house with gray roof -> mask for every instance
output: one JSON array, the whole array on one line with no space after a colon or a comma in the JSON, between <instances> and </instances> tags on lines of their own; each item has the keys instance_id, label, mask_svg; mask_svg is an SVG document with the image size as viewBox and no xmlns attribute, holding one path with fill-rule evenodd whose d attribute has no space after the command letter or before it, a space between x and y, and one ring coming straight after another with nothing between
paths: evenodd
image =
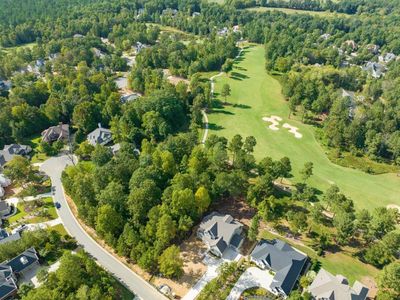
<instances>
[{"instance_id":1,"label":"house with gray roof","mask_svg":"<svg viewBox=\"0 0 400 300\"><path fill-rule=\"evenodd\" d=\"M8 261L1 263L0 265L10 266L12 270L15 275L22 275L26 272L31 269L35 266L39 264L39 259L36 251L33 247L26 250L22 253L14 258Z\"/></svg>"},{"instance_id":2,"label":"house with gray roof","mask_svg":"<svg viewBox=\"0 0 400 300\"><path fill-rule=\"evenodd\" d=\"M15 233L9 235L8 233L3 230L2 229L2 233L0 233L0 245L15 241L20 239L21 237L19 232L15 232Z\"/></svg>"},{"instance_id":3,"label":"house with gray roof","mask_svg":"<svg viewBox=\"0 0 400 300\"><path fill-rule=\"evenodd\" d=\"M5 145L3 149L4 150L0 150L0 166L2 166L8 162L12 160L12 158L16 155L25 156L29 154L32 150L31 146L25 145L15 144L11 144L9 145Z\"/></svg>"},{"instance_id":4,"label":"house with gray roof","mask_svg":"<svg viewBox=\"0 0 400 300\"><path fill-rule=\"evenodd\" d=\"M197 236L203 240L203 242L207 245L209 252L219 257L222 257L224 252L229 248L238 251L243 242L244 239L242 235L243 229L243 224L233 219L231 215L225 214L227 215L220 214L215 211L204 218L201 223L197 232Z\"/></svg>"},{"instance_id":5,"label":"house with gray roof","mask_svg":"<svg viewBox=\"0 0 400 300\"><path fill-rule=\"evenodd\" d=\"M340 275L335 276L323 269L321 269L308 289L312 296L316 300L366 300L369 290L369 289L357 281L354 283L353 287L350 286L348 281L344 276Z\"/></svg>"},{"instance_id":6,"label":"house with gray roof","mask_svg":"<svg viewBox=\"0 0 400 300\"><path fill-rule=\"evenodd\" d=\"M57 141L62 141L64 142L69 140L69 125L60 123L59 125L54 126L50 127L42 132L41 134L42 138L42 141L49 143L51 143Z\"/></svg>"},{"instance_id":7,"label":"house with gray roof","mask_svg":"<svg viewBox=\"0 0 400 300\"><path fill-rule=\"evenodd\" d=\"M107 129L102 127L101 124L98 124L98 128L95 129L95 130L88 134L87 139L90 144L94 146L98 144L103 145L103 146L106 145L112 141L112 135L111 130Z\"/></svg>"},{"instance_id":8,"label":"house with gray roof","mask_svg":"<svg viewBox=\"0 0 400 300\"><path fill-rule=\"evenodd\" d=\"M4 265L0 264L0 300L7 299L8 299L16 295L17 291L16 278L15 278L11 267L9 266Z\"/></svg>"},{"instance_id":9,"label":"house with gray roof","mask_svg":"<svg viewBox=\"0 0 400 300\"><path fill-rule=\"evenodd\" d=\"M8 203L4 201L0 201L0 218L4 217L4 216L9 214L11 210L11 209Z\"/></svg>"},{"instance_id":10,"label":"house with gray roof","mask_svg":"<svg viewBox=\"0 0 400 300\"><path fill-rule=\"evenodd\" d=\"M374 78L379 78L385 74L386 69L382 64L375 62L368 61L366 65L362 67L363 70L367 72Z\"/></svg>"},{"instance_id":11,"label":"house with gray roof","mask_svg":"<svg viewBox=\"0 0 400 300\"><path fill-rule=\"evenodd\" d=\"M277 239L273 240L260 240L250 255L250 260L258 265L262 269L270 270L275 273L271 284L270 285L270 290L274 293L282 296L286 298L290 293L298 280L308 267L308 259L307 255L294 248L285 242Z\"/></svg>"}]
</instances>

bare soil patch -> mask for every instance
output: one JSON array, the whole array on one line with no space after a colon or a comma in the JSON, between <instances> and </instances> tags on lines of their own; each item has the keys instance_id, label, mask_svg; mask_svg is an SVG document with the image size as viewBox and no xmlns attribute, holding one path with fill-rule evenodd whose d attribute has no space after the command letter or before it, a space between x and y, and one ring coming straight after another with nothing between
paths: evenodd
<instances>
[{"instance_id":1,"label":"bare soil patch","mask_svg":"<svg viewBox=\"0 0 400 300\"><path fill-rule=\"evenodd\" d=\"M207 270L207 266L202 262L207 248L205 244L201 240L196 237L197 228L195 228L192 234L189 239L185 240L180 246L181 253L181 257L184 263L184 275L178 280L171 280L166 278L158 277L153 277L152 282L157 287L162 284L166 284L171 287L172 290L178 298L184 296L189 290L199 279Z\"/></svg>"}]
</instances>

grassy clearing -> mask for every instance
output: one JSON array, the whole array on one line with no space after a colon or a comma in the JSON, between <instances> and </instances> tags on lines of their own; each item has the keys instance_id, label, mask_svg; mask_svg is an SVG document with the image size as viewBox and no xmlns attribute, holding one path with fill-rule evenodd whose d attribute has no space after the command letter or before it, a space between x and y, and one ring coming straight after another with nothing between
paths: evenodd
<instances>
[{"instance_id":1,"label":"grassy clearing","mask_svg":"<svg viewBox=\"0 0 400 300\"><path fill-rule=\"evenodd\" d=\"M231 95L227 100L231 105L223 106L216 108L209 115L209 134L215 134L231 138L236 134L240 134L244 137L252 135L257 139L257 145L254 153L257 159L270 156L276 159L286 156L291 158L294 178L290 180L300 181L299 170L303 168L305 162L312 161L314 165L314 174L309 181L311 185L323 192L333 184L337 184L343 193L354 200L356 207L372 209L376 207L392 204L400 205L400 178L393 173L374 175L368 174L359 170L343 167L335 164L330 161L325 152L315 138L315 130L312 126L301 123L299 115L288 120L289 112L287 103L281 93L281 87L278 81L266 72L264 66L264 50L262 46L253 46L244 50L243 56L238 60L229 76L224 75L215 79L216 85L216 92L220 91L223 84L228 83L231 87ZM263 121L262 117L276 115L283 119L279 131L274 131L268 128L269 123ZM300 139L296 139L288 130L281 127L284 121L299 128L299 132L304 136Z\"/></svg>"},{"instance_id":2,"label":"grassy clearing","mask_svg":"<svg viewBox=\"0 0 400 300\"><path fill-rule=\"evenodd\" d=\"M36 44L36 42L31 42L33 43L29 43L13 47L1 47L0 45L0 50L1 50L7 53L8 52L12 52L12 51L21 49L26 48L32 49Z\"/></svg>"},{"instance_id":3,"label":"grassy clearing","mask_svg":"<svg viewBox=\"0 0 400 300\"><path fill-rule=\"evenodd\" d=\"M62 236L68 235L68 233L65 228L63 224L60 224L50 227L51 229L56 231Z\"/></svg>"},{"instance_id":4,"label":"grassy clearing","mask_svg":"<svg viewBox=\"0 0 400 300\"><path fill-rule=\"evenodd\" d=\"M246 9L247 10L257 12L277 11L282 12L286 14L305 14L313 16L328 17L351 17L351 15L341 13L326 11L317 11L301 10L286 8L265 7L255 7Z\"/></svg>"},{"instance_id":5,"label":"grassy clearing","mask_svg":"<svg viewBox=\"0 0 400 300\"><path fill-rule=\"evenodd\" d=\"M262 232L262 238L271 239L278 238L285 241L293 246L299 250L307 254L309 257L317 259L321 263L321 267L325 269L335 275L337 274L341 274L348 278L351 284L356 280L360 280L365 277L370 277L375 278L379 271L372 266L365 264L361 262L356 258L344 253L345 252L329 253L323 257L318 256L314 250L307 246L295 244L290 240L284 238L280 236L267 231Z\"/></svg>"}]
</instances>

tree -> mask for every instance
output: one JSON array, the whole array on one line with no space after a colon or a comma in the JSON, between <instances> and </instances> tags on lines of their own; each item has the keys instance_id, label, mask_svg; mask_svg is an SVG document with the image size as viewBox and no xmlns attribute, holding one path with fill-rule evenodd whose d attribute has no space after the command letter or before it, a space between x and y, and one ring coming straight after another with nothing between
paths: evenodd
<instances>
[{"instance_id":1,"label":"tree","mask_svg":"<svg viewBox=\"0 0 400 300\"><path fill-rule=\"evenodd\" d=\"M378 282L378 286L379 288L377 298L379 300L385 300L400 299L400 261L396 261L386 266L385 266L379 275Z\"/></svg>"},{"instance_id":2,"label":"tree","mask_svg":"<svg viewBox=\"0 0 400 300\"><path fill-rule=\"evenodd\" d=\"M352 236L354 232L354 218L353 214L345 212L346 211L339 211L339 212L335 214L333 222L335 227L336 227L337 233L337 241L341 244L345 244L349 241Z\"/></svg>"},{"instance_id":3,"label":"tree","mask_svg":"<svg viewBox=\"0 0 400 300\"><path fill-rule=\"evenodd\" d=\"M369 226L370 231L373 236L379 239L383 237L387 233L395 229L398 212L394 209L388 209L384 207L378 207L373 211L371 220Z\"/></svg>"},{"instance_id":4,"label":"tree","mask_svg":"<svg viewBox=\"0 0 400 300\"><path fill-rule=\"evenodd\" d=\"M102 166L109 162L112 158L112 153L111 149L105 146L103 146L99 144L97 144L92 152L91 157L92 161L98 166Z\"/></svg>"},{"instance_id":5,"label":"tree","mask_svg":"<svg viewBox=\"0 0 400 300\"><path fill-rule=\"evenodd\" d=\"M248 231L248 237L250 241L255 241L257 238L259 231L259 226L260 218L259 214L256 214L252 219L250 227Z\"/></svg>"},{"instance_id":6,"label":"tree","mask_svg":"<svg viewBox=\"0 0 400 300\"><path fill-rule=\"evenodd\" d=\"M245 139L244 145L243 147L247 154L248 153L253 153L254 149L255 145L256 147L257 142L254 136L247 136Z\"/></svg>"},{"instance_id":7,"label":"tree","mask_svg":"<svg viewBox=\"0 0 400 300\"><path fill-rule=\"evenodd\" d=\"M101 120L100 115L98 108L94 102L85 101L75 106L72 118L72 120L76 127L80 130L85 134L89 133L91 130L95 129L99 121Z\"/></svg>"},{"instance_id":8,"label":"tree","mask_svg":"<svg viewBox=\"0 0 400 300\"><path fill-rule=\"evenodd\" d=\"M93 151L94 151L95 147L88 142L89 141L85 141L81 143L78 148L75 152L76 156L77 154L79 158L83 160L89 160Z\"/></svg>"},{"instance_id":9,"label":"tree","mask_svg":"<svg viewBox=\"0 0 400 300\"><path fill-rule=\"evenodd\" d=\"M211 202L211 199L209 195L208 191L204 186L200 186L196 192L195 194L195 198L196 204L198 211L199 215L202 215L208 208Z\"/></svg>"},{"instance_id":10,"label":"tree","mask_svg":"<svg viewBox=\"0 0 400 300\"><path fill-rule=\"evenodd\" d=\"M159 258L159 268L161 273L165 276L169 278L179 278L183 273L183 261L180 256L180 252L179 247L175 246L177 245L173 245L164 250L163 252Z\"/></svg>"},{"instance_id":11,"label":"tree","mask_svg":"<svg viewBox=\"0 0 400 300\"><path fill-rule=\"evenodd\" d=\"M5 176L9 178L11 180L16 182L20 184L25 184L33 180L34 173L33 172L32 168L28 159L24 157L17 155L12 158L12 160L7 163L4 172Z\"/></svg>"},{"instance_id":12,"label":"tree","mask_svg":"<svg viewBox=\"0 0 400 300\"><path fill-rule=\"evenodd\" d=\"M290 211L287 213L288 221L289 221L294 232L299 233L307 228L308 225L307 220L307 215L302 211Z\"/></svg>"},{"instance_id":13,"label":"tree","mask_svg":"<svg viewBox=\"0 0 400 300\"><path fill-rule=\"evenodd\" d=\"M307 162L304 164L304 168L301 170L299 171L302 177L304 183L307 179L309 179L312 174L313 176L313 163L311 162Z\"/></svg>"},{"instance_id":14,"label":"tree","mask_svg":"<svg viewBox=\"0 0 400 300\"><path fill-rule=\"evenodd\" d=\"M228 98L231 94L231 90L230 85L226 83L226 84L223 85L221 92L221 96L224 97L224 102L226 105L227 101L227 96Z\"/></svg>"},{"instance_id":15,"label":"tree","mask_svg":"<svg viewBox=\"0 0 400 300\"><path fill-rule=\"evenodd\" d=\"M96 230L100 235L105 236L108 234L112 236L117 238L122 231L123 227L123 220L120 214L115 211L111 205L107 204L99 207L97 214L96 223Z\"/></svg>"}]
</instances>

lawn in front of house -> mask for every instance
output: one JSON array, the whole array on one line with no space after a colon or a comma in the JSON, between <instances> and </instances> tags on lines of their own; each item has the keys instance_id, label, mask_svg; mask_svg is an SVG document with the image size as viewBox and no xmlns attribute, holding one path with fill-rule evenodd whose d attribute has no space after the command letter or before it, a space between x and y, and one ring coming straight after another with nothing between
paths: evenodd
<instances>
[{"instance_id":1,"label":"lawn in front of house","mask_svg":"<svg viewBox=\"0 0 400 300\"><path fill-rule=\"evenodd\" d=\"M17 210L16 214L7 219L10 227L14 227L18 224L29 224L40 223L52 220L58 218L57 212L51 197L45 197L47 198L42 198L38 201L35 200L31 201L21 201L18 203L16 208Z\"/></svg>"},{"instance_id":2,"label":"lawn in front of house","mask_svg":"<svg viewBox=\"0 0 400 300\"><path fill-rule=\"evenodd\" d=\"M265 71L264 47L256 44L245 49L242 55L237 61L229 75L225 74L214 79L216 92L220 92L224 83L228 83L231 88L231 96L227 97L228 105L221 105L225 100L216 94L218 107L208 114L209 124L209 134L216 134L230 139L238 133L244 137L252 135L257 139L257 145L254 153L257 160L267 156L277 159L287 156L291 160L294 178L290 178L292 182L300 182L300 172L306 162L310 161L314 163L313 173L308 183L322 192L326 191L332 184L336 184L344 194L353 200L357 209L364 208L370 209L391 204L400 205L400 178L394 173L388 173L377 175L368 174L359 170L343 167L332 163L315 137L315 128L301 122L300 116L289 116L289 108L281 92L281 86L279 82ZM275 131L269 128L270 123L262 120L263 117L270 117L275 115L281 117L279 130ZM281 126L285 123L297 127L302 136L299 140L286 129Z\"/></svg>"}]
</instances>

